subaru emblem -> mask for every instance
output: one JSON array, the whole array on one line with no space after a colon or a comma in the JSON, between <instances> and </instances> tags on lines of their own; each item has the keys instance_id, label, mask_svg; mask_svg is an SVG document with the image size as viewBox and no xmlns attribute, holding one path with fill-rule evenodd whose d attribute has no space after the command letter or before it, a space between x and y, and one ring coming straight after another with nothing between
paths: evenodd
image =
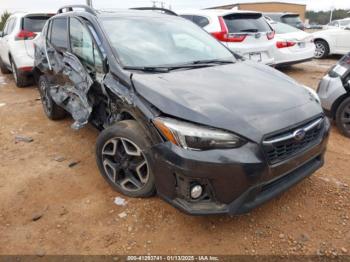
<instances>
[{"instance_id":1,"label":"subaru emblem","mask_svg":"<svg viewBox=\"0 0 350 262\"><path fill-rule=\"evenodd\" d=\"M293 136L296 141L300 141L304 139L306 135L306 131L303 129L300 129L296 130L293 134Z\"/></svg>"},{"instance_id":2,"label":"subaru emblem","mask_svg":"<svg viewBox=\"0 0 350 262\"><path fill-rule=\"evenodd\" d=\"M261 33L256 33L255 36L256 39L259 39L261 37Z\"/></svg>"}]
</instances>

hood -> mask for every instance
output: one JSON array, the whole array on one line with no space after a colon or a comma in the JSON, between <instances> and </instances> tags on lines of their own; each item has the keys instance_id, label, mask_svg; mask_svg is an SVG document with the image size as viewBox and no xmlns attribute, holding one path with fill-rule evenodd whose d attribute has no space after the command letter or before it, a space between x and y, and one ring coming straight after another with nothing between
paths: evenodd
<instances>
[{"instance_id":1,"label":"hood","mask_svg":"<svg viewBox=\"0 0 350 262\"><path fill-rule=\"evenodd\" d=\"M171 116L201 124L228 130L254 141L259 141L265 135L303 121L323 112L320 106L306 89L287 76L276 70L267 66L249 62L238 62L228 65L216 66L190 70L174 71L170 73L154 74L134 74L132 79L136 90L139 94L165 114Z\"/></svg>"}]
</instances>

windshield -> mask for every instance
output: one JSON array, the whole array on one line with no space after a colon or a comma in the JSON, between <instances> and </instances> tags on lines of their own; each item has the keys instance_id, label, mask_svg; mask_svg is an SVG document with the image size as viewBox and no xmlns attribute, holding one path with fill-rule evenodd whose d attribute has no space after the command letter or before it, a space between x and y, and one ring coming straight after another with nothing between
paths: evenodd
<instances>
[{"instance_id":1,"label":"windshield","mask_svg":"<svg viewBox=\"0 0 350 262\"><path fill-rule=\"evenodd\" d=\"M296 28L283 23L275 22L273 23L271 23L271 25L277 34L283 34L297 32L298 32L302 31Z\"/></svg>"},{"instance_id":2,"label":"windshield","mask_svg":"<svg viewBox=\"0 0 350 262\"><path fill-rule=\"evenodd\" d=\"M145 67L168 66L184 64L202 60L226 59L235 60L234 56L223 46L211 36L194 24L184 19L170 17L158 18L133 17L129 18L103 18L102 23L109 36L112 46L115 50L124 67Z\"/></svg>"}]
</instances>

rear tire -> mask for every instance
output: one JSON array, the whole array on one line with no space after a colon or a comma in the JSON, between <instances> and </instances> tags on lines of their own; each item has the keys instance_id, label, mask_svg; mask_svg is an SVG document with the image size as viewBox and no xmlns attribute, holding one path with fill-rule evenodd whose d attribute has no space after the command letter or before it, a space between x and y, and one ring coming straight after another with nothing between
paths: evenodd
<instances>
[{"instance_id":1,"label":"rear tire","mask_svg":"<svg viewBox=\"0 0 350 262\"><path fill-rule=\"evenodd\" d=\"M101 174L104 178L114 190L130 197L149 197L155 194L155 179L151 169L150 163L144 151L151 146L151 142L137 122L133 120L123 120L103 130L98 137L96 144L96 161Z\"/></svg>"},{"instance_id":2,"label":"rear tire","mask_svg":"<svg viewBox=\"0 0 350 262\"><path fill-rule=\"evenodd\" d=\"M16 66L16 65L13 60L11 60L11 64L12 72L16 85L16 86L20 88L25 87L29 85L29 82L27 76L25 76L19 72Z\"/></svg>"},{"instance_id":3,"label":"rear tire","mask_svg":"<svg viewBox=\"0 0 350 262\"><path fill-rule=\"evenodd\" d=\"M318 59L322 59L327 57L329 55L330 51L330 50L329 46L327 42L323 40L316 40L315 43L316 48L314 57Z\"/></svg>"},{"instance_id":4,"label":"rear tire","mask_svg":"<svg viewBox=\"0 0 350 262\"><path fill-rule=\"evenodd\" d=\"M341 132L345 136L350 138L350 97L349 97L345 99L339 106L336 113L336 123L338 128Z\"/></svg>"},{"instance_id":5,"label":"rear tire","mask_svg":"<svg viewBox=\"0 0 350 262\"><path fill-rule=\"evenodd\" d=\"M12 72L9 70L8 69L1 59L0 57L0 70L2 74L9 74Z\"/></svg>"},{"instance_id":6,"label":"rear tire","mask_svg":"<svg viewBox=\"0 0 350 262\"><path fill-rule=\"evenodd\" d=\"M49 87L49 82L46 76L44 75L40 75L38 83L38 87L44 111L48 118L52 120L60 120L66 117L66 111L55 103L51 97L51 96L48 89Z\"/></svg>"}]
</instances>

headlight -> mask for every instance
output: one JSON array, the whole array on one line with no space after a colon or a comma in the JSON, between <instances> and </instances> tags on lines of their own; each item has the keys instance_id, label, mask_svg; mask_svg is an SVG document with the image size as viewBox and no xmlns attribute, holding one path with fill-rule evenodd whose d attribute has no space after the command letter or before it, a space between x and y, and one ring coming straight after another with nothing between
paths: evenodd
<instances>
[{"instance_id":1,"label":"headlight","mask_svg":"<svg viewBox=\"0 0 350 262\"><path fill-rule=\"evenodd\" d=\"M307 86L303 85L303 86L315 99L318 103L320 103L320 99L318 95L315 90L314 90L311 88Z\"/></svg>"},{"instance_id":2,"label":"headlight","mask_svg":"<svg viewBox=\"0 0 350 262\"><path fill-rule=\"evenodd\" d=\"M169 118L158 117L153 120L153 122L158 129L163 135L165 138L174 144L182 147L186 149L195 150L223 149L226 148L236 148L242 146L246 141L238 136L231 133L213 128L206 127L185 122Z\"/></svg>"}]
</instances>

